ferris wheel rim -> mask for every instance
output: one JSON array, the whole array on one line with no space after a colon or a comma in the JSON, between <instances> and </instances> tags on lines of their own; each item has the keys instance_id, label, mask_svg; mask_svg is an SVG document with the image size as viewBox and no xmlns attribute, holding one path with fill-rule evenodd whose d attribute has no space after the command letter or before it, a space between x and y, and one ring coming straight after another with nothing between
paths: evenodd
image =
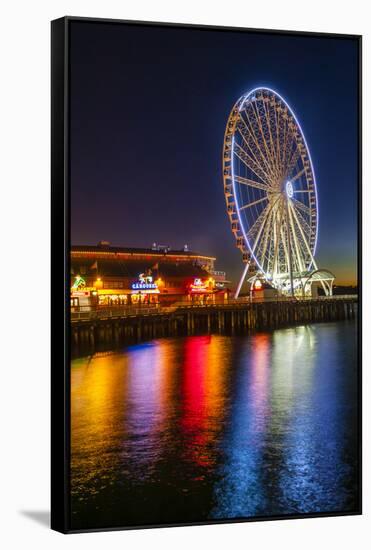
<instances>
[{"instance_id":1,"label":"ferris wheel rim","mask_svg":"<svg viewBox=\"0 0 371 550\"><path fill-rule=\"evenodd\" d=\"M306 269L309 270L316 265L314 258L316 252L318 239L319 218L318 195L316 177L309 147L302 127L294 111L287 101L273 88L266 86L258 86L253 88L239 98L232 109L230 117L232 116L232 111L241 113L246 103L253 94L257 92L267 92L277 98L285 107L297 126L301 138L308 158L312 177L312 192L314 189L315 203L315 233L314 244L308 248L310 256ZM236 212L241 232L248 249L257 266L267 279L273 279L273 274L271 274L264 267L264 255L260 263L254 250L257 246L251 247L250 240L246 233L246 224L241 217L238 194L236 188L235 165L235 159L233 153L235 149L235 138L236 126L235 124L231 138L232 149L231 160L231 179L234 199L236 207ZM223 147L226 151L226 140ZM286 185L291 182L288 181Z\"/></svg>"},{"instance_id":2,"label":"ferris wheel rim","mask_svg":"<svg viewBox=\"0 0 371 550\"><path fill-rule=\"evenodd\" d=\"M239 106L239 112L240 112L245 102L250 95L260 90L266 90L276 95L286 106L289 110L300 130L301 135L303 139L308 155L310 163L313 176L313 184L315 192L316 202L317 227L314 245L312 255L315 256L317 245L319 229L319 213L318 198L316 178L314 167L309 147L306 139L305 134L299 121L294 111L287 101L281 96L279 92L268 86L257 86L252 89L241 97L237 102L241 101L241 104ZM309 270L312 265L313 260L309 266ZM234 162L232 157L232 170L233 168L233 162Z\"/></svg>"}]
</instances>

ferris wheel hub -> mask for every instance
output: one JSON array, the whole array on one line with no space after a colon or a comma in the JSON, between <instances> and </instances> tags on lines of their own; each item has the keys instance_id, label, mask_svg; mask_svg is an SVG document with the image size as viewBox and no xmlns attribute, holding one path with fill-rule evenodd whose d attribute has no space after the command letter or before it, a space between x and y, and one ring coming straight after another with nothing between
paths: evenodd
<instances>
[{"instance_id":1,"label":"ferris wheel hub","mask_svg":"<svg viewBox=\"0 0 371 550\"><path fill-rule=\"evenodd\" d=\"M288 198L292 198L294 193L293 188L293 186L290 180L286 182L286 193Z\"/></svg>"}]
</instances>

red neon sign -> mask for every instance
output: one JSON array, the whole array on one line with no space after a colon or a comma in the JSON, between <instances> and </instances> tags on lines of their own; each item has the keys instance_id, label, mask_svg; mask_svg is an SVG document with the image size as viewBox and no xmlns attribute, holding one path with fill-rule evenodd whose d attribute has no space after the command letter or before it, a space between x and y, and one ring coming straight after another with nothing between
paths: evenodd
<instances>
[{"instance_id":1,"label":"red neon sign","mask_svg":"<svg viewBox=\"0 0 371 550\"><path fill-rule=\"evenodd\" d=\"M193 283L190 286L191 292L207 292L207 286L205 282L204 282L199 278L195 278Z\"/></svg>"}]
</instances>

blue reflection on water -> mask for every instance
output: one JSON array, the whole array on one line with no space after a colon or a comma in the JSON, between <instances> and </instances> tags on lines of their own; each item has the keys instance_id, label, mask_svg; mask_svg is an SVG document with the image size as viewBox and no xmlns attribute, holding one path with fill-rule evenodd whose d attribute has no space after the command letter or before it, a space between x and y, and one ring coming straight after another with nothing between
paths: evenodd
<instances>
[{"instance_id":1,"label":"blue reflection on water","mask_svg":"<svg viewBox=\"0 0 371 550\"><path fill-rule=\"evenodd\" d=\"M249 515L257 515L265 505L265 490L260 473L260 467L264 445L264 435L270 414L270 409L268 399L270 352L270 336L262 333L247 340L238 359L237 374L234 384L230 417L227 423L226 436L222 443L225 456L225 461L220 470L221 481L217 485L215 489L215 498L217 505L211 516L215 518L232 517L239 517Z\"/></svg>"},{"instance_id":2,"label":"blue reflection on water","mask_svg":"<svg viewBox=\"0 0 371 550\"><path fill-rule=\"evenodd\" d=\"M329 325L324 335L316 326L312 329L314 345L303 356L299 356L297 363L300 384L302 391L296 398L285 440L285 456L280 485L283 497L282 503L286 510L304 512L323 511L341 511L349 506L350 494L348 481L354 476L355 463L349 460L346 455L354 444L357 430L355 410L356 398L356 386L355 333L344 331L341 325Z\"/></svg>"},{"instance_id":3,"label":"blue reflection on water","mask_svg":"<svg viewBox=\"0 0 371 550\"><path fill-rule=\"evenodd\" d=\"M210 516L216 518L339 511L354 507L356 461L351 446L356 444L356 332L343 324L328 324L293 328L274 332L271 336L257 335L247 342L239 359L236 391L226 437L222 444L225 452L225 460L219 471L219 480L215 488L215 506Z\"/></svg>"}]
</instances>

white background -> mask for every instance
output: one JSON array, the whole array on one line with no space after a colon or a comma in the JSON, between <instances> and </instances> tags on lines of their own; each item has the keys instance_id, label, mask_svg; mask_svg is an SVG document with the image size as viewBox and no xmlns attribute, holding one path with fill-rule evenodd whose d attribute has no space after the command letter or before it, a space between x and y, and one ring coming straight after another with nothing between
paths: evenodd
<instances>
[{"instance_id":1,"label":"white background","mask_svg":"<svg viewBox=\"0 0 371 550\"><path fill-rule=\"evenodd\" d=\"M366 548L366 531L370 529L370 374L369 314L370 294L368 287L370 257L368 243L371 237L370 206L370 110L368 100L370 89L370 23L369 2L358 0L338 1L312 0L297 1L281 0L173 1L56 0L43 2L39 0L8 1L2 5L0 38L1 148L0 248L1 268L0 334L2 346L0 356L0 446L1 474L0 497L0 541L3 548L108 548L131 547L156 548L217 548L232 547L300 549L312 548ZM364 34L364 257L365 286L364 359L364 517L358 517L300 520L154 530L73 535L66 536L50 531L45 525L49 504L49 248L50 96L50 20L65 15L69 15L254 27Z\"/></svg>"}]
</instances>

